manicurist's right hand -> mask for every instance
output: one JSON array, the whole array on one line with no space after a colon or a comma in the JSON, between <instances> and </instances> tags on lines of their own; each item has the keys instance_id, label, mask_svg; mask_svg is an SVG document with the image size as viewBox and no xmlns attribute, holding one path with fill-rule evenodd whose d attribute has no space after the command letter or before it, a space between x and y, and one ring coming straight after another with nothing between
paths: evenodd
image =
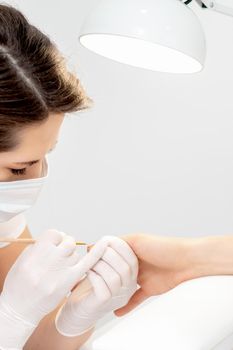
<instances>
[{"instance_id":1,"label":"manicurist's right hand","mask_svg":"<svg viewBox=\"0 0 233 350\"><path fill-rule=\"evenodd\" d=\"M100 242L101 246L94 247L81 261L73 238L55 230L48 230L38 239L36 243L27 247L15 262L7 275L0 298L0 348L6 349L10 348L19 349L24 345L26 341L42 318L56 308L66 295L97 262L100 259L106 248L104 242Z\"/></svg>"}]
</instances>

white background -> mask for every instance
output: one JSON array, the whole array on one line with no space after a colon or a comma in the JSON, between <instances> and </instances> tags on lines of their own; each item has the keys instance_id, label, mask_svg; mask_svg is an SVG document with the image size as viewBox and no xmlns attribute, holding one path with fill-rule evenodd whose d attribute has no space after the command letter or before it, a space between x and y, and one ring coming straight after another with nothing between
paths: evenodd
<instances>
[{"instance_id":1,"label":"white background","mask_svg":"<svg viewBox=\"0 0 233 350\"><path fill-rule=\"evenodd\" d=\"M74 235L79 239L93 241L106 234L120 234L140 231L166 235L199 235L232 233L233 229L233 68L233 18L207 11L201 11L197 5L193 6L201 21L206 34L207 46L206 69L197 75L174 75L152 72L127 66L111 61L92 53L81 46L78 41L79 30L94 1L90 0L81 1L73 0L66 1L50 0L21 0L12 2L19 7L33 23L50 35L67 58L71 68L75 69L88 94L95 102L94 108L87 112L82 112L77 116L68 116L62 131L57 149L50 157L50 179L37 204L29 214L29 222L32 233L37 234L45 228L53 227Z\"/></svg>"},{"instance_id":2,"label":"white background","mask_svg":"<svg viewBox=\"0 0 233 350\"><path fill-rule=\"evenodd\" d=\"M78 41L79 29L94 0L45 1L21 0L16 2L32 22L48 33L68 59L68 64L76 70L87 92L96 102L91 111L81 113L77 116L68 116L62 131L57 149L50 159L50 179L37 204L28 216L32 233L37 234L45 228L53 227L74 235L79 239L93 241L105 234L120 234L140 231L166 235L200 235L233 233L233 93L232 89L233 73L233 18L199 9L197 5L193 6L201 21L206 34L207 46L207 54L206 67L203 72L195 75L171 75L142 70L124 65L108 60L90 52L81 46Z\"/></svg>"},{"instance_id":3,"label":"white background","mask_svg":"<svg viewBox=\"0 0 233 350\"><path fill-rule=\"evenodd\" d=\"M121 65L98 56L81 47L78 41L79 28L95 0L39 0L8 1L20 8L32 22L50 35L67 58L69 66L76 70L89 95L95 100L95 106L91 111L68 117L63 128L57 149L50 159L50 178L36 206L28 215L31 232L36 235L46 228L57 228L88 242L93 242L104 234L120 234L140 231L164 235L178 235L191 236L233 233L233 63L233 18L199 9L196 5L192 6L199 17L205 30L207 43L207 54L206 67L203 72L195 75L171 75L152 72ZM223 349L229 349L226 343Z\"/></svg>"},{"instance_id":4,"label":"white background","mask_svg":"<svg viewBox=\"0 0 233 350\"><path fill-rule=\"evenodd\" d=\"M193 75L173 75L148 71L127 66L108 60L90 52L81 46L78 41L79 28L95 0L70 0L66 1L50 0L21 0L8 2L16 5L25 13L32 22L50 35L67 58L69 66L76 71L88 93L95 100L95 106L90 111L67 117L62 131L57 149L50 157L50 178L37 204L28 215L30 227L33 234L37 234L45 228L57 228L89 242L107 234L119 235L130 232L146 232L164 235L184 235L188 236L214 234L228 234L233 232L233 91L232 87L233 75L233 18L200 9L197 5L191 5L199 17L205 30L207 43L207 54L206 67L203 72Z\"/></svg>"}]
</instances>

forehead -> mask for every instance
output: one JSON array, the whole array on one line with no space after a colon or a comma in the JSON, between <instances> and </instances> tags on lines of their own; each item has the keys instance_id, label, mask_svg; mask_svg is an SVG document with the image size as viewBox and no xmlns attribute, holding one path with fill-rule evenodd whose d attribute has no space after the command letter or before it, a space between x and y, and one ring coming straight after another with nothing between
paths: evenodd
<instances>
[{"instance_id":1,"label":"forehead","mask_svg":"<svg viewBox=\"0 0 233 350\"><path fill-rule=\"evenodd\" d=\"M64 114L53 114L48 117L43 123L39 124L35 124L24 128L17 133L16 136L19 140L18 146L14 149L8 152L4 152L0 153L0 166L7 162L23 162L30 161L34 159L39 159L43 158L48 151L53 147L57 140L59 133L60 127L62 123L64 118Z\"/></svg>"}]
</instances>

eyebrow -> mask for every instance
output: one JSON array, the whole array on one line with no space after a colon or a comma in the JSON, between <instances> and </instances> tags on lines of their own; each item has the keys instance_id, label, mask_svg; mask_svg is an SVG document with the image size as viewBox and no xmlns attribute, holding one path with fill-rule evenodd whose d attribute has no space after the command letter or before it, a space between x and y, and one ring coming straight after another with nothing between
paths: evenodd
<instances>
[{"instance_id":1,"label":"eyebrow","mask_svg":"<svg viewBox=\"0 0 233 350\"><path fill-rule=\"evenodd\" d=\"M39 160L31 160L33 161L23 162L17 162L14 164L27 165L31 165L33 162L33 164L39 162Z\"/></svg>"},{"instance_id":2,"label":"eyebrow","mask_svg":"<svg viewBox=\"0 0 233 350\"><path fill-rule=\"evenodd\" d=\"M29 165L37 163L41 160L39 158L38 160L34 160L25 162L17 162L14 164L23 165ZM55 148L58 142L58 140L53 147L54 148L51 148L48 152L48 153L52 152Z\"/></svg>"}]
</instances>

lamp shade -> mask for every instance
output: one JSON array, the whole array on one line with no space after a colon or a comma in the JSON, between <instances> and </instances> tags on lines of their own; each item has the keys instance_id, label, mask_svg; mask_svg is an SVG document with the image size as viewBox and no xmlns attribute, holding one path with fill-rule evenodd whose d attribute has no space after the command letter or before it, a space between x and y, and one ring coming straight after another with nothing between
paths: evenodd
<instances>
[{"instance_id":1,"label":"lamp shade","mask_svg":"<svg viewBox=\"0 0 233 350\"><path fill-rule=\"evenodd\" d=\"M200 23L197 17L193 11L179 0L98 0L82 26L79 38L82 45L94 52L98 54L122 63L134 66L157 71L176 73L192 73L200 71L203 67L205 59L205 37Z\"/></svg>"}]
</instances>

